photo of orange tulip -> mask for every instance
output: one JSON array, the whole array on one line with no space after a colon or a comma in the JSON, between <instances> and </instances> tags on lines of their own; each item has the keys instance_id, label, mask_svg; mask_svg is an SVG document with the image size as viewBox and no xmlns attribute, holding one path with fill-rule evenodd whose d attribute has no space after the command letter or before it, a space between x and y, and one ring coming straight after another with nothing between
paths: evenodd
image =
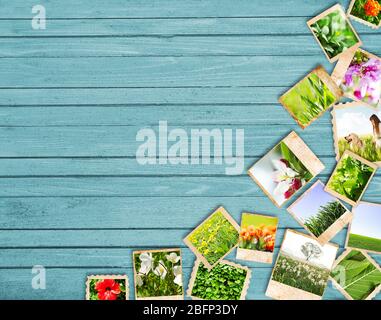
<instances>
[{"instance_id":1,"label":"photo of orange tulip","mask_svg":"<svg viewBox=\"0 0 381 320\"><path fill-rule=\"evenodd\" d=\"M239 248L251 250L263 251L268 252L273 252L275 244L275 238L277 227L278 219L274 217L270 217L250 214L244 213L242 216L242 220L239 241Z\"/></svg>"}]
</instances>

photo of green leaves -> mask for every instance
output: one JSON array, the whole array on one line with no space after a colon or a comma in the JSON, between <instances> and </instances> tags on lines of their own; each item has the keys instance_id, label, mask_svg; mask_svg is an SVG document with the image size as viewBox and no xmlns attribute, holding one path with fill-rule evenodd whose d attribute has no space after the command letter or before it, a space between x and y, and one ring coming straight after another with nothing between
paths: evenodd
<instances>
[{"instance_id":1,"label":"photo of green leaves","mask_svg":"<svg viewBox=\"0 0 381 320\"><path fill-rule=\"evenodd\" d=\"M208 218L203 222L190 234L184 239L185 243L190 246L191 249L194 250L195 254L204 258L205 262L209 264L207 267L211 268L215 264L227 254L235 247L238 245L239 235L239 227L238 225L223 208L219 208Z\"/></svg>"},{"instance_id":2,"label":"photo of green leaves","mask_svg":"<svg viewBox=\"0 0 381 320\"><path fill-rule=\"evenodd\" d=\"M371 258L360 251L356 250L348 250L343 254L344 256L331 272L331 276L335 283L344 294L349 298L355 300L365 300L371 298L371 295L377 292L381 287L381 269Z\"/></svg>"},{"instance_id":3,"label":"photo of green leaves","mask_svg":"<svg viewBox=\"0 0 381 320\"><path fill-rule=\"evenodd\" d=\"M359 201L376 169L374 165L366 160L359 157L351 152L346 151L338 163L337 166L329 180L326 189L327 192L333 191L338 195L343 197L343 199L352 204Z\"/></svg>"},{"instance_id":4,"label":"photo of green leaves","mask_svg":"<svg viewBox=\"0 0 381 320\"><path fill-rule=\"evenodd\" d=\"M144 251L138 251L133 253L135 285L136 298L144 298L167 297L183 296L182 272L181 259L181 254L180 249L168 249L170 250Z\"/></svg>"},{"instance_id":5,"label":"photo of green leaves","mask_svg":"<svg viewBox=\"0 0 381 320\"><path fill-rule=\"evenodd\" d=\"M197 270L194 279L190 280L193 282L193 286L189 291L190 296L206 300L241 300L245 294L244 290L246 290L245 285L250 276L250 274L247 268L224 261L219 262L213 269L209 270L200 262L199 264L196 260L196 266Z\"/></svg>"},{"instance_id":6,"label":"photo of green leaves","mask_svg":"<svg viewBox=\"0 0 381 320\"><path fill-rule=\"evenodd\" d=\"M302 80L282 96L279 100L280 102L292 116L302 128L306 127L321 115L338 100L334 92L333 93L324 81L329 82L331 87L337 88L337 92L341 90L336 86L322 67L318 67Z\"/></svg>"},{"instance_id":7,"label":"photo of green leaves","mask_svg":"<svg viewBox=\"0 0 381 320\"><path fill-rule=\"evenodd\" d=\"M352 0L351 8L349 12L351 16L364 21L368 23L372 26L377 27L381 24L381 0Z\"/></svg>"},{"instance_id":8,"label":"photo of green leaves","mask_svg":"<svg viewBox=\"0 0 381 320\"><path fill-rule=\"evenodd\" d=\"M361 43L340 5L336 5L309 22L309 26L326 54L331 61L350 48Z\"/></svg>"}]
</instances>

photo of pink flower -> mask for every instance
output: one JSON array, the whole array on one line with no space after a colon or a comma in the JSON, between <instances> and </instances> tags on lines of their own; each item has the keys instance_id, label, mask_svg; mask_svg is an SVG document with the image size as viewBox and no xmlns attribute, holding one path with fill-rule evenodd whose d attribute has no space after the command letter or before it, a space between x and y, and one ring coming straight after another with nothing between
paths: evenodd
<instances>
[{"instance_id":1,"label":"photo of pink flower","mask_svg":"<svg viewBox=\"0 0 381 320\"><path fill-rule=\"evenodd\" d=\"M381 95L381 60L377 57L373 56L362 50L357 50L344 76L341 86L345 94L353 97L357 100L364 102L374 107L377 107L380 101Z\"/></svg>"}]
</instances>

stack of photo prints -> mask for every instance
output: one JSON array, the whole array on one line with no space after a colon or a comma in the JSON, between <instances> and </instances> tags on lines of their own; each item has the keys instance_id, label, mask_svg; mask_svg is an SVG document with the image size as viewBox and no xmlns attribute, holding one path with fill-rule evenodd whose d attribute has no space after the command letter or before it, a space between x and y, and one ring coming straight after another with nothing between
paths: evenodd
<instances>
[{"instance_id":1,"label":"stack of photo prints","mask_svg":"<svg viewBox=\"0 0 381 320\"><path fill-rule=\"evenodd\" d=\"M134 276L134 291L136 299L184 299L185 295L193 299L214 300L245 300L251 278L251 270L247 267L224 258L236 249L236 260L274 265L266 290L266 296L275 299L321 300L329 280L349 300L368 300L374 298L381 289L381 268L369 254L381 254L381 204L360 201L381 163L381 58L360 48L363 44L350 22L350 18L372 28L379 28L381 24L381 0L352 0L346 14L340 4L335 5L306 23L330 63L337 62L331 75L321 66L311 71L280 97L279 101L303 130L332 107L333 137L337 163L326 184L319 180L312 182L325 168L323 164L295 132L291 132L248 170L249 175L278 208L295 199L286 211L305 229L305 233L287 229L280 229L277 216L243 213L240 226L222 206L218 208L185 237L184 241L196 258L186 291L183 282L182 253L180 248L134 251L132 257L132 265ZM86 300L129 300L129 283L126 275L92 275L87 278ZM344 252L338 256L339 247L329 241L344 228L348 229ZM280 247L275 249L280 237L284 237ZM343 97L351 99L346 103L339 103Z\"/></svg>"}]
</instances>

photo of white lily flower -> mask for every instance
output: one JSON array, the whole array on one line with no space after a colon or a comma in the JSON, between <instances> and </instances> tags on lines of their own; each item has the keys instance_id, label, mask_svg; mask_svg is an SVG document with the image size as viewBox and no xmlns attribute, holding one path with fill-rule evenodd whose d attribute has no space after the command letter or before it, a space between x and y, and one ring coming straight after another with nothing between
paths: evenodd
<instances>
[{"instance_id":1,"label":"photo of white lily flower","mask_svg":"<svg viewBox=\"0 0 381 320\"><path fill-rule=\"evenodd\" d=\"M136 299L151 299L155 298L166 299L183 299L182 269L181 254L181 249L164 249L162 250L155 250L137 251L133 253L133 261L135 284L135 291Z\"/></svg>"}]
</instances>

